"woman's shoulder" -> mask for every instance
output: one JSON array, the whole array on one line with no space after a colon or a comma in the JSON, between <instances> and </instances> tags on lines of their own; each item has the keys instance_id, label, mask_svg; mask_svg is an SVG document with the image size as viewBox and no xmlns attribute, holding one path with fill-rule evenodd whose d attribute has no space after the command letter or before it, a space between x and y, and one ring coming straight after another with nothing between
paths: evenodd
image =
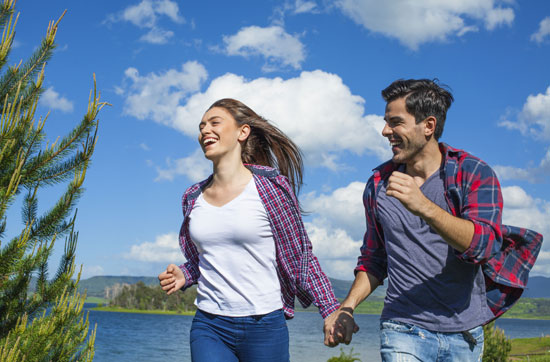
<instances>
[{"instance_id":1,"label":"woman's shoulder","mask_svg":"<svg viewBox=\"0 0 550 362\"><path fill-rule=\"evenodd\" d=\"M188 187L184 193L182 198L184 202L189 199L194 199L199 196L204 186L211 180L212 176L211 174L209 177L192 185Z\"/></svg>"},{"instance_id":2,"label":"woman's shoulder","mask_svg":"<svg viewBox=\"0 0 550 362\"><path fill-rule=\"evenodd\" d=\"M245 164L245 168L246 167L255 175L265 177L269 177L273 178L281 175L279 170L275 168L268 166L252 164Z\"/></svg>"}]
</instances>

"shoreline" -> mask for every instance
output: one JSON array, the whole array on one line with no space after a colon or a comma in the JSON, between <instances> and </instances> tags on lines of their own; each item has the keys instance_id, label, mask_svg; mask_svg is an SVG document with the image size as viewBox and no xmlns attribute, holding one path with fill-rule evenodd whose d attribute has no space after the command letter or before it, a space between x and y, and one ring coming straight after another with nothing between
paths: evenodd
<instances>
[{"instance_id":1,"label":"shoreline","mask_svg":"<svg viewBox=\"0 0 550 362\"><path fill-rule=\"evenodd\" d=\"M166 310L167 311L159 310L151 310L133 309L129 309L117 307L94 307L92 308L87 308L90 310L106 312L115 312L128 313L147 314L170 315L182 315L193 316L195 313L195 311L182 311L182 312ZM503 316L498 319L512 319L535 320L550 320L550 316L542 316L522 315L520 316ZM381 315L378 313L366 313L356 312L353 314L376 315ZM317 312L312 310L305 310L296 310L296 312Z\"/></svg>"},{"instance_id":2,"label":"shoreline","mask_svg":"<svg viewBox=\"0 0 550 362\"><path fill-rule=\"evenodd\" d=\"M193 316L195 313L195 311L173 311L153 310L131 309L122 308L118 307L95 307L91 308L87 308L89 310L104 312L114 312L127 313L144 314L167 315L172 315Z\"/></svg>"}]
</instances>

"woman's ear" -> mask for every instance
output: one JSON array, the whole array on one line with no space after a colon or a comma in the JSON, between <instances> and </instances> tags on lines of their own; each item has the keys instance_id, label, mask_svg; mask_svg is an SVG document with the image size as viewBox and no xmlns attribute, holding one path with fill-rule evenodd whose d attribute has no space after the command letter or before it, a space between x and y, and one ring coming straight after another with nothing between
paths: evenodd
<instances>
[{"instance_id":1,"label":"woman's ear","mask_svg":"<svg viewBox=\"0 0 550 362\"><path fill-rule=\"evenodd\" d=\"M240 128L239 132L238 141L243 142L247 139L250 134L251 130L250 126L247 124L243 124Z\"/></svg>"}]
</instances>

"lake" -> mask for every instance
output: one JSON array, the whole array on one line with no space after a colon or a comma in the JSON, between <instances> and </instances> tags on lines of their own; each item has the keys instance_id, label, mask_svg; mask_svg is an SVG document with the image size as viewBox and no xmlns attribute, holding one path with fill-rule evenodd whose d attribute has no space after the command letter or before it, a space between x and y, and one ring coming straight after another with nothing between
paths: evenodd
<instances>
[{"instance_id":1,"label":"lake","mask_svg":"<svg viewBox=\"0 0 550 362\"><path fill-rule=\"evenodd\" d=\"M166 315L156 315L90 311L89 317L91 326L97 323L96 349L94 361L99 362L124 361L140 362L171 361L190 361L189 334L192 316ZM330 357L340 355L340 347L330 348L323 345L322 327L323 323L319 314L311 312L296 312L295 318L288 321L291 361L308 362L326 362ZM346 353L352 349L363 362L372 361L380 361L378 328L379 324L379 315L355 315L355 319L360 329L349 346L343 346ZM509 338L519 338L536 337L550 334L550 320L498 319L496 325L503 330Z\"/></svg>"}]
</instances>

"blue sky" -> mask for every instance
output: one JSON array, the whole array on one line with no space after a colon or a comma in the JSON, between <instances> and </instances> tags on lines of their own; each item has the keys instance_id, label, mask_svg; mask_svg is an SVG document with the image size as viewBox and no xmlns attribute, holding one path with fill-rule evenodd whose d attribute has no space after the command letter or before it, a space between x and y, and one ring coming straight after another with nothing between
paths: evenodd
<instances>
[{"instance_id":1,"label":"blue sky","mask_svg":"<svg viewBox=\"0 0 550 362\"><path fill-rule=\"evenodd\" d=\"M80 232L76 262L83 265L83 278L98 275L157 275L168 262L183 262L176 238L182 219L180 198L187 186L209 174L211 165L203 157L196 141L199 120L207 107L218 98L233 97L244 102L285 131L303 149L306 159L305 184L299 197L310 214L304 219L317 256L328 276L350 280L365 226L361 194L372 169L390 156L389 143L380 135L385 104L379 92L397 78L437 78L451 88L456 100L449 111L442 141L480 156L496 170L504 190L504 223L531 228L550 236L550 3L545 0L438 0L236 1L182 1L156 0L110 1L18 1L20 15L9 65L27 58L41 41L49 22L68 10L58 29L57 49L46 70L45 88L37 115L50 113L46 129L51 141L70 130L84 114L94 74L103 99L113 105L101 111L99 138L92 165L86 177L86 191L78 206L77 228ZM547 241L531 275L550 276L550 246ZM56 187L43 191L39 205L45 209L61 191ZM11 210L8 232L17 231L18 210ZM62 252L61 243L57 244L55 261Z\"/></svg>"}]
</instances>

